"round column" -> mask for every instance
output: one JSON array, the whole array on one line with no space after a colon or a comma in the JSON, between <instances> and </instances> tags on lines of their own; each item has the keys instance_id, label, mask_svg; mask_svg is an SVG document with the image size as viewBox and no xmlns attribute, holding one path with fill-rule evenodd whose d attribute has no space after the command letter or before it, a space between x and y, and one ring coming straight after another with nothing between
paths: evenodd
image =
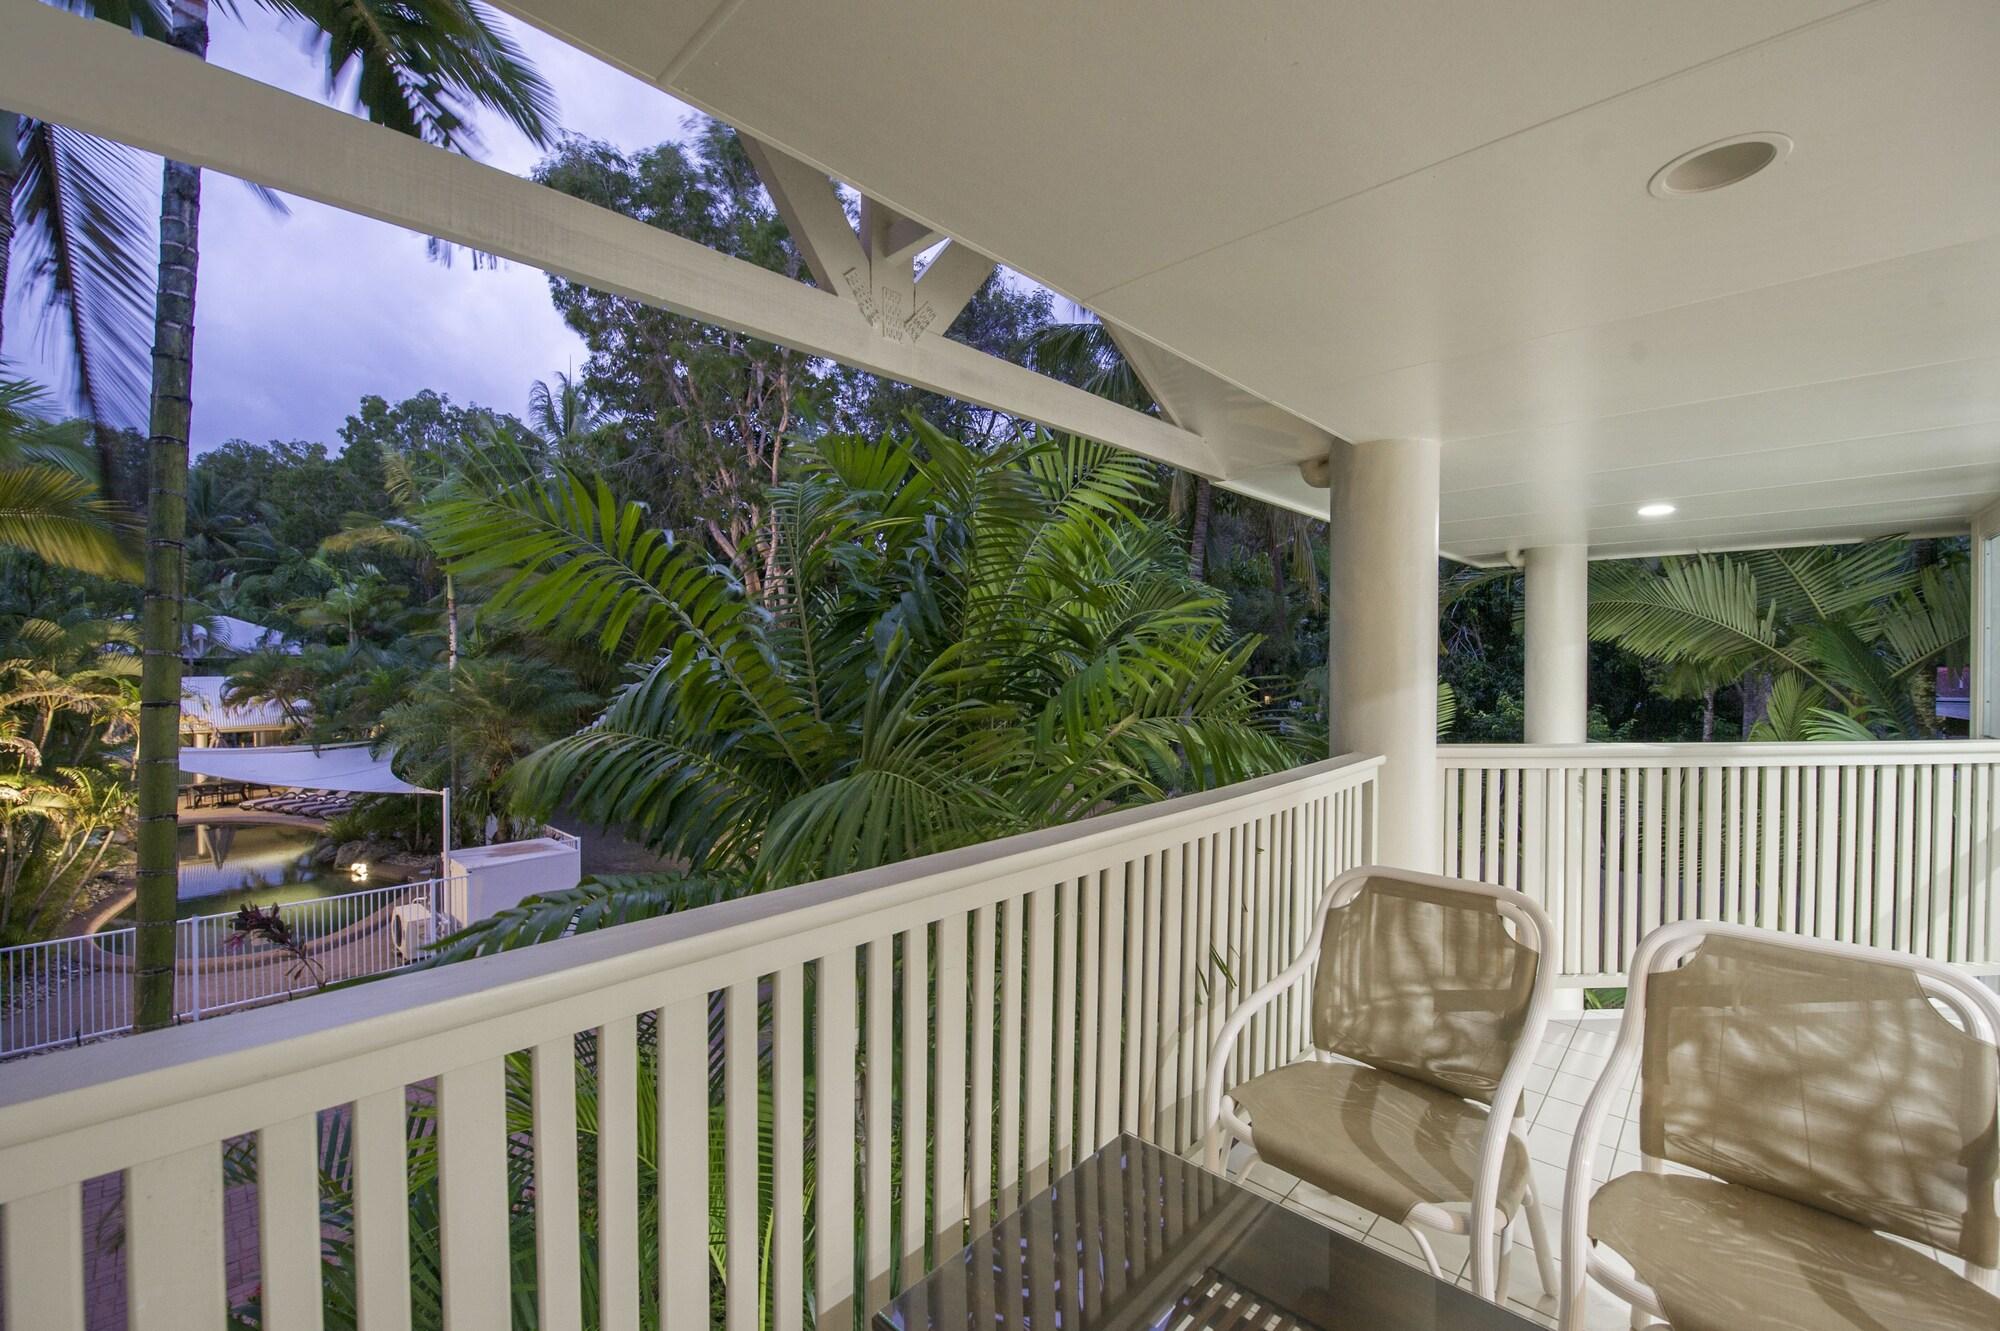
<instances>
[{"instance_id":1,"label":"round column","mask_svg":"<svg viewBox=\"0 0 2000 1331\"><path fill-rule=\"evenodd\" d=\"M1440 858L1436 723L1439 607L1437 542L1440 448L1435 440L1384 440L1353 445L1334 444L1330 456L1329 688L1332 753L1359 752L1385 756L1379 788L1377 860L1381 863L1436 873Z\"/></svg>"},{"instance_id":2,"label":"round column","mask_svg":"<svg viewBox=\"0 0 2000 1331\"><path fill-rule=\"evenodd\" d=\"M1525 739L1528 744L1584 743L1587 739L1589 645L1588 640L1588 548L1578 543L1529 548L1524 555L1525 611Z\"/></svg>"}]
</instances>

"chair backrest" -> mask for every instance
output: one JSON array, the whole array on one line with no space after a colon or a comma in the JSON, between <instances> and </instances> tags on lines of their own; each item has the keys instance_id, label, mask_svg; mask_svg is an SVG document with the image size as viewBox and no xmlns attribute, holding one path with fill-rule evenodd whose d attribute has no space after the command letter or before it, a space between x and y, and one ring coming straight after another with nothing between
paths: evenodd
<instances>
[{"instance_id":1,"label":"chair backrest","mask_svg":"<svg viewBox=\"0 0 2000 1331\"><path fill-rule=\"evenodd\" d=\"M1431 1084L1460 1096L1490 1103L1524 1030L1541 960L1538 948L1510 935L1499 898L1488 892L1456 888L1439 881L1376 873L1365 878L1354 895L1327 908L1313 993L1312 1028L1316 1047Z\"/></svg>"},{"instance_id":2,"label":"chair backrest","mask_svg":"<svg viewBox=\"0 0 2000 1331\"><path fill-rule=\"evenodd\" d=\"M1950 1252L1987 1268L2000 1263L2000 1223L1996 1223L1995 1190L2000 1173L2000 1050L1955 1025L1935 1007L1914 967L1886 954L1874 957L1742 936L1710 934L1679 968L1650 975L1645 982L1639 1123L1641 1151Z\"/></svg>"}]
</instances>

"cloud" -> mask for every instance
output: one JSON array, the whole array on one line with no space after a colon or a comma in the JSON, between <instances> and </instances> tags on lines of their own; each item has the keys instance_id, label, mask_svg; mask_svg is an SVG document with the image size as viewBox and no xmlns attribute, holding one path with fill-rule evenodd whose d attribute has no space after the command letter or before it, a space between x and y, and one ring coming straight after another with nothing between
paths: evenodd
<instances>
[{"instance_id":1,"label":"cloud","mask_svg":"<svg viewBox=\"0 0 2000 1331\"><path fill-rule=\"evenodd\" d=\"M303 200L287 198L290 216L277 216L239 182L211 173L204 176L192 437L197 452L233 438L337 441L337 427L367 393L396 400L426 388L505 410L521 411L531 382L584 361L585 347L554 313L543 273L514 263L478 268L461 252L449 266L430 261L420 235ZM689 107L533 29L507 20L558 96L563 127L633 151L680 135ZM246 6L242 24L223 20L213 26L212 61L304 96L325 97L324 80L298 29ZM8 356L41 380L54 382L60 369L39 351L42 311L24 306L17 287L8 311ZM525 176L541 154L530 142L498 117L481 116L477 122L488 163Z\"/></svg>"}]
</instances>

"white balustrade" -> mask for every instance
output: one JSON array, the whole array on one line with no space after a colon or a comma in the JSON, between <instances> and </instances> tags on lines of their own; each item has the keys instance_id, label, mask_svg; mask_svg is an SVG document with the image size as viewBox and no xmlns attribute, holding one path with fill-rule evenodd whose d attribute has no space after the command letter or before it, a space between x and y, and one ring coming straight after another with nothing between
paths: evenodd
<instances>
[{"instance_id":1,"label":"white balustrade","mask_svg":"<svg viewBox=\"0 0 2000 1331\"><path fill-rule=\"evenodd\" d=\"M1180 1151L1192 1143L1210 1040L1232 1004L1297 953L1324 883L1373 856L1377 759L1346 758L1162 804L330 993L271 1009L22 1061L0 1078L0 1213L9 1326L81 1327L79 1185L117 1171L127 1188L202 1175L200 1210L130 1209L126 1251L135 1271L196 1252L204 1265L175 1284L176 1312L133 1306L132 1328L221 1324L220 1291L205 1273L222 1217L205 1192L228 1144L255 1135L282 1170L260 1179L260 1215L286 1258L264 1287L298 1306L302 1227L320 1201L299 1161L301 1122L354 1130L345 1186L354 1188L352 1298L384 1325L407 1325L417 1227L436 1224L444 1327L489 1327L505 1320L510 1280L535 1272L542 1326L577 1328L581 1301L611 1325L637 1326L640 1307L661 1303L666 1328L707 1327L716 1309L730 1329L844 1327L1122 1128ZM1301 984L1236 1045L1243 1076L1293 1057L1304 1047L1309 996ZM579 1233L578 1131L595 1134L593 1228ZM405 1195L435 1160L435 1212ZM711 1207L727 1249L711 1261ZM403 1144L411 1115L426 1127Z\"/></svg>"},{"instance_id":2,"label":"white balustrade","mask_svg":"<svg viewBox=\"0 0 2000 1331\"><path fill-rule=\"evenodd\" d=\"M306 945L311 965L265 940L236 936L234 911L183 918L176 924L175 1020L190 1021L315 990L323 984L396 970L417 958L398 948L391 927L391 912L403 904L421 904L441 919L455 879L432 879L291 902L278 907L283 920ZM0 1057L83 1042L130 1030L134 929L123 928L0 949Z\"/></svg>"},{"instance_id":3,"label":"white balustrade","mask_svg":"<svg viewBox=\"0 0 2000 1331\"><path fill-rule=\"evenodd\" d=\"M2000 743L1989 741L1733 744L1447 745L1440 748L1444 872L1521 889L1536 898L1557 925L1563 977L1572 984L1617 984L1640 938L1657 925L1692 918L1728 921L1817 937L1890 947L1980 970L2000 970Z\"/></svg>"}]
</instances>

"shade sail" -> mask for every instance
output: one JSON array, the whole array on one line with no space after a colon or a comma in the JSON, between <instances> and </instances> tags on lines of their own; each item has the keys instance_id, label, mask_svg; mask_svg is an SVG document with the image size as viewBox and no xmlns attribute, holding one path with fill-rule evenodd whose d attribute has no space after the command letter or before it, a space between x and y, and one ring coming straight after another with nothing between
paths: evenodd
<instances>
[{"instance_id":1,"label":"shade sail","mask_svg":"<svg viewBox=\"0 0 2000 1331\"><path fill-rule=\"evenodd\" d=\"M182 748L179 765L183 772L247 784L339 792L381 794L434 794L439 793L401 780L391 771L391 754L372 755L366 744L316 747L301 745L248 748Z\"/></svg>"}]
</instances>

